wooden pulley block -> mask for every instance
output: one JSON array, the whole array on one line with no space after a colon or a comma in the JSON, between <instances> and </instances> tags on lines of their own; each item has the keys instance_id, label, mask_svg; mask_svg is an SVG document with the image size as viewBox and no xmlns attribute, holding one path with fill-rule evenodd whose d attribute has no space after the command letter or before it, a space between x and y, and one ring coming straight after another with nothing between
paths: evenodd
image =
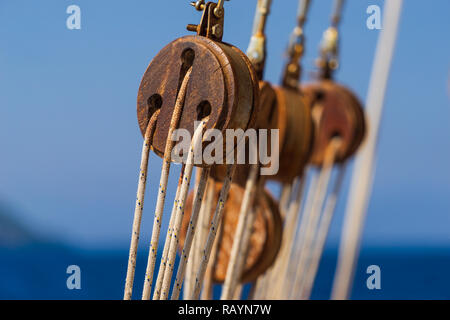
<instances>
[{"instance_id":1,"label":"wooden pulley block","mask_svg":"<svg viewBox=\"0 0 450 320\"><path fill-rule=\"evenodd\" d=\"M311 113L311 99L298 90L276 87L275 89L277 102L275 111L273 113L272 121L275 123L271 126L279 129L280 142L279 157L279 173L273 177L276 181L284 182L290 182L296 177L302 174L304 168L309 161L311 155L314 135L314 131Z\"/></svg>"},{"instance_id":2,"label":"wooden pulley block","mask_svg":"<svg viewBox=\"0 0 450 320\"><path fill-rule=\"evenodd\" d=\"M278 205L271 195L265 190L261 195L256 196L253 210L256 210L256 214L251 235L243 274L241 280L242 283L254 281L272 265L280 248L282 235L282 223L280 214L278 210ZM236 184L232 184L227 202L226 201L222 224L222 232L217 234L218 250L214 264L214 281L217 283L223 283L225 279L234 237L238 222L240 209L244 193L244 189ZM194 194L191 192L186 203L181 232L180 237L180 249L182 249L190 218ZM222 183L215 183L215 196L214 203L218 201L218 196L222 187ZM214 213L215 206L213 207L210 214L211 220Z\"/></svg>"},{"instance_id":3,"label":"wooden pulley block","mask_svg":"<svg viewBox=\"0 0 450 320\"><path fill-rule=\"evenodd\" d=\"M137 102L137 115L140 128L143 135L149 120L155 111L160 109L151 149L161 157L164 152L170 123L178 93L182 82L188 70L192 67L191 75L187 86L181 118L178 127L188 130L192 138L194 131L194 122L209 116L205 129L217 129L221 131L228 129L246 129L254 123L257 110L259 97L257 77L251 63L242 51L231 45L197 35L179 38L168 45L157 54L148 67L144 75L139 88Z\"/></svg>"},{"instance_id":4,"label":"wooden pulley block","mask_svg":"<svg viewBox=\"0 0 450 320\"><path fill-rule=\"evenodd\" d=\"M308 85L304 88L305 92L312 101L312 114L315 126L315 137L313 154L311 159L311 163L318 166L322 164L324 160L325 151L331 140L335 137L341 137L341 144L337 153L336 162L341 163L350 158L357 150L361 144L365 136L366 128L366 123L362 105L356 96L348 89L329 80L324 80L317 84Z\"/></svg>"},{"instance_id":5,"label":"wooden pulley block","mask_svg":"<svg viewBox=\"0 0 450 320\"><path fill-rule=\"evenodd\" d=\"M257 112L255 115L255 120L250 128L257 129L276 129L276 122L272 120L273 118L276 107L276 94L270 83L263 81L259 81L259 107ZM237 165L235 173L233 177L233 183L237 184L240 186L245 187L248 175L250 171L249 156L249 147L247 143L245 148L246 156L245 164L241 164ZM216 165L211 168L210 176L218 182L223 181L226 175L226 165ZM267 150L271 150L270 139L268 139L269 146ZM268 134L270 138L270 132Z\"/></svg>"}]
</instances>

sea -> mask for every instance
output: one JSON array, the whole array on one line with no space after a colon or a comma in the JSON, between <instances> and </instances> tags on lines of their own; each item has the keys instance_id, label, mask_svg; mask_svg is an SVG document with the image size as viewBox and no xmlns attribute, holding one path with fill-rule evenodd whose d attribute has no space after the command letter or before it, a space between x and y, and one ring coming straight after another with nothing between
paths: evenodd
<instances>
[{"instance_id":1,"label":"sea","mask_svg":"<svg viewBox=\"0 0 450 320\"><path fill-rule=\"evenodd\" d=\"M0 299L35 299L44 300L48 299L69 300L77 299L118 300L122 299L128 258L128 250L86 250L51 244L32 244L19 247L7 248L0 248ZM450 248L425 248L411 247L395 248L376 247L363 249L359 259L352 290L351 299L366 300L392 299L399 300L450 299ZM329 299L333 280L337 256L337 248L327 248L324 253L312 295L312 299L322 300ZM143 249L138 256L133 298L139 300L142 290L147 257L147 253ZM367 280L371 275L366 269L373 265L380 266L380 288L368 289ZM68 267L76 264L80 269L80 289L68 289L67 282L72 273ZM220 296L220 287L218 284L214 290L216 298ZM248 291L248 287L244 292L244 298Z\"/></svg>"}]
</instances>

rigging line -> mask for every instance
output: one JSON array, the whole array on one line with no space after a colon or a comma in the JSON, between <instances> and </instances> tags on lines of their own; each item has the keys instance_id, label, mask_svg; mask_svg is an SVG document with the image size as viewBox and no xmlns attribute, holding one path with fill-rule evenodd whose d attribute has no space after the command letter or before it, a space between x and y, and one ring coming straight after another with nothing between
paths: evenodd
<instances>
[{"instance_id":1,"label":"rigging line","mask_svg":"<svg viewBox=\"0 0 450 320\"><path fill-rule=\"evenodd\" d=\"M341 21L342 14L345 1L343 0L335 0L334 3L333 13L331 19L331 23L333 27L337 28L337 27Z\"/></svg>"},{"instance_id":2,"label":"rigging line","mask_svg":"<svg viewBox=\"0 0 450 320\"><path fill-rule=\"evenodd\" d=\"M144 204L145 193L148 170L149 155L157 120L160 110L157 110L151 117L147 126L144 139L142 150L140 168L139 178L136 201L134 215L130 248L124 295L124 300L131 300L135 274L137 251L140 235L140 229Z\"/></svg>"},{"instance_id":3,"label":"rigging line","mask_svg":"<svg viewBox=\"0 0 450 320\"><path fill-rule=\"evenodd\" d=\"M268 16L270 13L270 11L272 0L258 0L257 7L255 13L253 29L249 44L247 51L247 55L255 68L255 69L260 80L263 78L265 63L267 53L266 50L266 40L265 29Z\"/></svg>"},{"instance_id":4,"label":"rigging line","mask_svg":"<svg viewBox=\"0 0 450 320\"><path fill-rule=\"evenodd\" d=\"M194 199L193 204L190 222L189 223L184 245L181 255L180 264L179 264L174 286L171 298L173 300L178 300L184 278L186 264L189 257L192 245L192 241L194 237L200 209L201 209L202 202L210 172L210 168L203 168L201 174ZM172 265L172 269L175 262L176 251L176 247L175 245ZM170 284L171 274L169 274L167 282L168 287ZM180 227L181 223L182 216L180 213ZM178 243L178 238L176 238L176 242Z\"/></svg>"},{"instance_id":5,"label":"rigging line","mask_svg":"<svg viewBox=\"0 0 450 320\"><path fill-rule=\"evenodd\" d=\"M260 279L264 279L265 274L261 276L256 280L252 282L251 281L250 287L249 294L248 292L247 300L253 300L257 299L256 292L256 291L258 288L258 282Z\"/></svg>"},{"instance_id":6,"label":"rigging line","mask_svg":"<svg viewBox=\"0 0 450 320\"><path fill-rule=\"evenodd\" d=\"M334 72L339 66L339 47L340 37L338 28L341 21L342 13L344 5L344 0L335 0L334 2L333 13L332 13L330 26L324 31L320 47L320 55L316 62L317 66L319 67L320 73L320 77L323 79L332 79Z\"/></svg>"},{"instance_id":7,"label":"rigging line","mask_svg":"<svg viewBox=\"0 0 450 320\"><path fill-rule=\"evenodd\" d=\"M298 188L304 188L304 183L302 186L299 184L305 181L297 177L293 183L287 184L288 194L284 196L286 199L284 207L285 214L283 217L283 225L282 242L279 255L275 262L265 274L257 280L253 290L252 299L261 299L266 298L268 290L267 289L269 285L275 277L274 275L280 274L280 265L287 260L287 253L286 248L292 239L292 235L294 231L290 232L289 230L295 227L296 224L292 220L296 213L297 215L299 210L293 210L292 206L294 205L295 201L298 197L297 192L304 192Z\"/></svg>"},{"instance_id":8,"label":"rigging line","mask_svg":"<svg viewBox=\"0 0 450 320\"><path fill-rule=\"evenodd\" d=\"M268 15L270 14L270 12L272 0L258 0L255 16L254 21L252 33L253 35L260 34L264 34Z\"/></svg>"},{"instance_id":9,"label":"rigging line","mask_svg":"<svg viewBox=\"0 0 450 320\"><path fill-rule=\"evenodd\" d=\"M253 222L255 213L252 207L254 200L257 187L257 183L259 176L259 164L253 164L250 169L250 173L246 183L244 194L240 209L237 227L233 238L233 242L232 246L224 284L222 289L221 300L228 300L232 299L242 273L242 264L247 247L249 235L253 226Z\"/></svg>"},{"instance_id":10,"label":"rigging line","mask_svg":"<svg viewBox=\"0 0 450 320\"><path fill-rule=\"evenodd\" d=\"M232 300L241 300L243 289L243 284L240 283L236 288L233 296Z\"/></svg>"},{"instance_id":11,"label":"rigging line","mask_svg":"<svg viewBox=\"0 0 450 320\"><path fill-rule=\"evenodd\" d=\"M183 80L176 101L171 120L165 148L161 175L154 220L152 231L152 236L150 245L144 285L142 297L143 300L149 300L151 293L153 281L153 277L157 255L164 205L171 162L171 153L175 143L172 139L172 135L179 123L181 116L186 93L186 89L189 82L190 76L192 71L192 67L190 67Z\"/></svg>"},{"instance_id":12,"label":"rigging line","mask_svg":"<svg viewBox=\"0 0 450 320\"><path fill-rule=\"evenodd\" d=\"M291 194L291 200L283 226L282 243L279 256L273 267L272 267L265 283L265 287L261 288L264 292L263 294L264 298L278 298L277 292L282 290L280 281L284 281L284 278L287 272L289 262L292 257L290 256L294 243L294 239L300 214L300 209L304 200L305 174L303 173L301 177L297 177L294 183Z\"/></svg>"},{"instance_id":13,"label":"rigging line","mask_svg":"<svg viewBox=\"0 0 450 320\"><path fill-rule=\"evenodd\" d=\"M154 292L153 296L153 300L159 300L163 281L164 271L167 265L168 253L169 248L165 245L164 247L160 265ZM172 209L168 230L166 236L165 244L169 243L173 230L175 212L179 202L180 192L184 174L185 165L183 164L180 174L174 202Z\"/></svg>"},{"instance_id":14,"label":"rigging line","mask_svg":"<svg viewBox=\"0 0 450 320\"><path fill-rule=\"evenodd\" d=\"M318 181L317 172L311 171L312 176L309 183L307 195L305 200L301 199L306 203L299 205L298 209L297 217L292 227L292 233L288 251L285 254L284 266L282 272L276 275L280 277L275 282L276 286L276 290L274 290L274 296L278 299L283 298L287 289L291 284L286 280L293 280L293 269L298 265L299 255L299 247L303 240L302 238L305 232L304 229L307 223L308 218L307 213L310 212L310 208L312 204L314 194ZM305 175L304 187L306 187L306 177Z\"/></svg>"},{"instance_id":15,"label":"rigging line","mask_svg":"<svg viewBox=\"0 0 450 320\"><path fill-rule=\"evenodd\" d=\"M222 219L225 203L228 197L229 192L233 176L236 168L236 164L227 165L227 171L225 179L220 193L219 198L212 221L206 244L203 253L202 259L196 276L194 292L192 298L194 300L198 300L204 277L207 265L210 257L213 244L216 237L217 228Z\"/></svg>"},{"instance_id":16,"label":"rigging line","mask_svg":"<svg viewBox=\"0 0 450 320\"><path fill-rule=\"evenodd\" d=\"M273 292L275 298L278 298L278 294L282 291L284 279L285 279L288 272L289 263L292 258L292 253L294 249L296 229L300 219L301 214L300 210L304 202L306 179L306 175L302 173L302 176L297 178L295 191L294 198L290 205L284 225L283 236L283 242L278 262L275 266L270 283L276 283Z\"/></svg>"},{"instance_id":17,"label":"rigging line","mask_svg":"<svg viewBox=\"0 0 450 320\"><path fill-rule=\"evenodd\" d=\"M205 278L203 288L201 295L201 300L213 300L213 287L214 273L215 269L214 269L217 259L218 252L220 243L220 239L222 238L223 228L223 224L221 220L218 229L218 234L214 242L211 253L211 257L208 263L207 268L205 274Z\"/></svg>"},{"instance_id":18,"label":"rigging line","mask_svg":"<svg viewBox=\"0 0 450 320\"><path fill-rule=\"evenodd\" d=\"M284 183L282 187L280 195L279 208L280 212L284 221L285 217L286 218L287 211L291 200L292 186L293 188L292 183Z\"/></svg>"},{"instance_id":19,"label":"rigging line","mask_svg":"<svg viewBox=\"0 0 450 320\"><path fill-rule=\"evenodd\" d=\"M309 299L317 273L320 262L329 230L330 225L333 218L337 202L342 186L346 170L346 164L344 164L338 169L339 171L332 192L327 199L318 230L312 251L310 263L306 270L306 275L304 278L304 286L300 290L300 299Z\"/></svg>"},{"instance_id":20,"label":"rigging line","mask_svg":"<svg viewBox=\"0 0 450 320\"><path fill-rule=\"evenodd\" d=\"M203 238L205 238L203 234L204 232L206 202L208 201L211 185L209 177L206 183L206 190L205 188L206 195L204 199L201 204L200 210L198 216L198 229L193 236L192 245L188 258L186 265L186 269L184 277L183 290L183 297L190 297L192 293L193 289L194 270L197 268L198 263L197 263L200 256L200 244L204 242ZM197 178L196 185L198 186L201 176L202 168L197 168Z\"/></svg>"},{"instance_id":21,"label":"rigging line","mask_svg":"<svg viewBox=\"0 0 450 320\"><path fill-rule=\"evenodd\" d=\"M297 15L297 23L293 30L289 39L286 55L288 59L284 68L282 79L283 86L291 89L298 90L298 86L302 75L301 60L304 54L305 38L303 28L306 21L310 5L311 0L299 0Z\"/></svg>"},{"instance_id":22,"label":"rigging line","mask_svg":"<svg viewBox=\"0 0 450 320\"><path fill-rule=\"evenodd\" d=\"M183 287L183 297L189 297L191 294L193 287L192 279L193 279L194 262L196 259L196 250L192 250L191 250L188 261L187 261ZM193 242L194 249L197 247L198 238L196 233L194 237ZM200 217L202 215L201 211L200 213Z\"/></svg>"},{"instance_id":23,"label":"rigging line","mask_svg":"<svg viewBox=\"0 0 450 320\"><path fill-rule=\"evenodd\" d=\"M314 195L309 212L305 211L304 216L307 217L304 227L302 240L298 250L299 256L298 262L295 266L295 275L293 283L289 291L284 291L291 296L297 293L305 276L305 268L310 258L310 251L312 246L326 194L327 192L332 170L338 149L342 143L340 138L336 137L331 140L325 152L325 156Z\"/></svg>"},{"instance_id":24,"label":"rigging line","mask_svg":"<svg viewBox=\"0 0 450 320\"><path fill-rule=\"evenodd\" d=\"M187 157L178 205L176 210L172 236L170 238L169 244L168 267L165 268L164 273L161 299L166 300L169 294L171 280L174 268L176 256L180 235L181 226L184 213L184 209L188 193L194 165L194 154L196 149L201 147L203 131L205 129L208 118L205 118L195 131ZM206 185L207 180L209 176L209 169L202 170L202 176L199 182L194 199L192 216L197 219ZM188 258L193 236L191 236L189 240L189 244L186 240L187 250L183 249L181 255L182 268L181 273L184 277L184 271L185 263ZM177 276L176 287L179 288L178 295L181 289L181 284ZM192 225L190 224L187 228L191 229Z\"/></svg>"},{"instance_id":25,"label":"rigging line","mask_svg":"<svg viewBox=\"0 0 450 320\"><path fill-rule=\"evenodd\" d=\"M303 27L307 19L307 16L311 2L311 0L299 0L298 10L297 13L298 25L299 27Z\"/></svg>"},{"instance_id":26,"label":"rigging line","mask_svg":"<svg viewBox=\"0 0 450 320\"><path fill-rule=\"evenodd\" d=\"M248 300L263 300L265 299L265 295L263 295L267 292L268 282L274 268L274 266L271 266L264 274L259 277L258 278L252 285L251 291L250 291ZM276 260L275 264L275 266L277 262Z\"/></svg>"},{"instance_id":27,"label":"rigging line","mask_svg":"<svg viewBox=\"0 0 450 320\"><path fill-rule=\"evenodd\" d=\"M379 36L371 78L368 92L366 113L371 124L368 129L367 139L356 157L352 176L350 189L338 257L338 262L332 292L332 299L348 299L354 273L356 260L360 245L362 231L371 191L375 167L376 148L386 89L396 41L402 6L402 0L396 1L386 1L384 9L384 27Z\"/></svg>"},{"instance_id":28,"label":"rigging line","mask_svg":"<svg viewBox=\"0 0 450 320\"><path fill-rule=\"evenodd\" d=\"M189 297L192 295L194 289L196 272L200 266L203 246L206 242L209 231L210 222L213 203L214 202L215 186L214 180L210 179L209 182L209 186L207 190L206 201L201 223L201 231L199 239L196 250L196 259L194 262L194 267L191 287L191 291ZM204 283L201 299L204 300L210 300L209 295L211 298L213 293L209 294L208 290L212 290L212 280L211 276L213 271L209 265L208 265L205 277L205 285ZM220 240L222 229L220 224L218 232L218 236L215 241L213 247L211 255L210 264L216 260L216 256L218 243L218 237Z\"/></svg>"},{"instance_id":29,"label":"rigging line","mask_svg":"<svg viewBox=\"0 0 450 320\"><path fill-rule=\"evenodd\" d=\"M195 259L195 250L191 250L186 265L184 277L184 284L182 288L183 292L183 296L189 296L189 292L191 291L191 287L190 287L192 271L194 267L193 266L193 262ZM195 188L197 188L200 176L202 170L201 168L197 168L195 173L196 177L195 184ZM195 248L197 244L196 243L198 239L198 233L197 231L193 238L192 242L192 246ZM199 217L201 217L204 207L203 204L200 208Z\"/></svg>"}]
</instances>

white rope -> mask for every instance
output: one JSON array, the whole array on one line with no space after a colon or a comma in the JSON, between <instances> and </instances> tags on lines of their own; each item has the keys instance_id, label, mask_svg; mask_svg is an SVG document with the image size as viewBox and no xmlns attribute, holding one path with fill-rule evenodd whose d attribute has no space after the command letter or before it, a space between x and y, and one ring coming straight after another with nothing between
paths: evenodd
<instances>
[{"instance_id":1,"label":"white rope","mask_svg":"<svg viewBox=\"0 0 450 320\"><path fill-rule=\"evenodd\" d=\"M132 294L135 272L137 251L140 235L140 229L144 204L145 193L148 170L149 154L158 115L160 114L158 109L152 116L148 123L144 138L144 143L143 143L140 167L139 178L137 193L132 231L132 235L130 247L128 264L125 288L124 296L124 300L129 300L132 298Z\"/></svg>"},{"instance_id":2,"label":"white rope","mask_svg":"<svg viewBox=\"0 0 450 320\"><path fill-rule=\"evenodd\" d=\"M339 170L338 176L335 182L332 193L328 197L324 209L312 250L311 256L309 264L306 268L306 273L303 284L299 290L300 295L299 298L305 300L310 298L311 293L318 269L323 252L329 229L335 210L337 201L345 175L345 163Z\"/></svg>"},{"instance_id":3,"label":"white rope","mask_svg":"<svg viewBox=\"0 0 450 320\"><path fill-rule=\"evenodd\" d=\"M299 263L300 254L299 249L302 244L304 235L308 220L308 212L310 212L318 182L317 172L313 171L305 201L303 208L299 207L300 211L297 215L294 226L292 237L288 249L286 258L282 272L278 275L279 277L275 282L276 290L273 290L274 297L279 299L287 297L292 287L295 275L295 270Z\"/></svg>"},{"instance_id":4,"label":"white rope","mask_svg":"<svg viewBox=\"0 0 450 320\"><path fill-rule=\"evenodd\" d=\"M381 120L384 99L395 46L402 5L402 0L385 1L384 13L384 27L380 34L368 93L366 113L369 121L367 140L356 157L349 194L338 258L338 262L332 292L332 299L348 299L361 239L361 235L367 209L372 186L375 166L375 158L379 127Z\"/></svg>"},{"instance_id":5,"label":"white rope","mask_svg":"<svg viewBox=\"0 0 450 320\"><path fill-rule=\"evenodd\" d=\"M165 269L167 264L168 254L169 249L167 245L169 242L172 235L176 209L179 201L181 187L183 179L185 166L183 165L180 176L176 192L175 200L173 205L167 233L160 266L153 296L153 300L159 300L161 292L164 274Z\"/></svg>"},{"instance_id":6,"label":"white rope","mask_svg":"<svg viewBox=\"0 0 450 320\"><path fill-rule=\"evenodd\" d=\"M299 257L298 263L293 266L296 268L293 284L290 291L285 293L287 293L291 296L298 293L305 275L305 268L309 258L312 245L319 221L320 216L327 191L336 154L341 142L341 138L334 138L327 147L323 164L320 174L310 210L304 212L305 222L302 237L298 251Z\"/></svg>"},{"instance_id":7,"label":"white rope","mask_svg":"<svg viewBox=\"0 0 450 320\"><path fill-rule=\"evenodd\" d=\"M205 274L204 281L203 289L201 293L201 300L213 300L213 291L215 271L215 266L217 259L219 249L219 245L220 245L223 232L223 224L221 220L218 227L218 235L214 241L210 257Z\"/></svg>"},{"instance_id":8,"label":"white rope","mask_svg":"<svg viewBox=\"0 0 450 320\"><path fill-rule=\"evenodd\" d=\"M191 250L187 263L186 268L184 279L183 290L183 299L186 299L191 296L193 288L193 284L194 274L193 276L194 268L194 262L196 259L196 250ZM198 240L198 233L194 236L193 243L194 249L196 248ZM200 215L201 217L201 212Z\"/></svg>"},{"instance_id":9,"label":"white rope","mask_svg":"<svg viewBox=\"0 0 450 320\"><path fill-rule=\"evenodd\" d=\"M290 263L295 257L292 255L296 241L296 230L300 220L301 212L300 210L304 200L304 195L306 180L306 176L297 177L296 186L292 191L295 192L294 198L289 207L288 214L285 221L284 226L282 246L280 253L280 256L269 280L270 289L266 290L269 298L279 298L281 293L284 290L285 280L287 276ZM314 179L311 185L315 184Z\"/></svg>"},{"instance_id":10,"label":"white rope","mask_svg":"<svg viewBox=\"0 0 450 320\"><path fill-rule=\"evenodd\" d=\"M280 196L279 207L280 212L283 219L283 221L286 217L289 205L290 205L291 199L292 187L292 183L285 183L287 184L283 184Z\"/></svg>"},{"instance_id":11,"label":"white rope","mask_svg":"<svg viewBox=\"0 0 450 320\"><path fill-rule=\"evenodd\" d=\"M199 239L201 231L201 228L195 232L192 242L192 248L189 254L186 264L183 284L182 288L183 292L183 297L189 297L193 289L193 284L192 280L193 278L194 262L196 259L197 253L196 249L198 246ZM202 218L205 207L205 204L203 200L200 208L198 222L201 226L202 222ZM202 169L197 167L196 176L196 186L198 186L198 183ZM206 187L206 193L208 189L208 183Z\"/></svg>"},{"instance_id":12,"label":"white rope","mask_svg":"<svg viewBox=\"0 0 450 320\"><path fill-rule=\"evenodd\" d=\"M228 300L232 299L242 273L243 265L245 258L245 252L247 248L249 235L252 227L255 213L252 207L254 200L259 170L259 164L253 164L250 169L250 173L247 180L243 198L240 209L238 222L234 236L224 284L222 289L221 300Z\"/></svg>"},{"instance_id":13,"label":"white rope","mask_svg":"<svg viewBox=\"0 0 450 320\"><path fill-rule=\"evenodd\" d=\"M213 206L215 191L215 184L214 180L210 179L205 200L205 207L201 221L201 230L199 239L196 250L196 259L194 264L194 268L192 282L192 289L191 293L188 297L192 296L195 284L195 280L196 272L201 264L201 260L203 248L206 242L209 231L211 217L211 213ZM212 299L213 273L213 265L216 260L217 248L219 241L221 237L222 228L222 224L219 224L218 236L217 236L213 246L210 260L207 269L205 276L205 281L202 292L201 296L201 300L208 300Z\"/></svg>"},{"instance_id":14,"label":"white rope","mask_svg":"<svg viewBox=\"0 0 450 320\"><path fill-rule=\"evenodd\" d=\"M143 291L142 299L146 300L150 299L153 281L153 277L158 248L159 239L162 221L162 217L167 189L167 185L171 162L171 154L174 144L172 137L174 131L178 125L182 111L187 87L192 70L192 66L187 72L182 82L177 98L172 116L166 143L159 188L153 225L147 265Z\"/></svg>"},{"instance_id":15,"label":"white rope","mask_svg":"<svg viewBox=\"0 0 450 320\"><path fill-rule=\"evenodd\" d=\"M216 208L211 224L210 230L205 247L203 253L202 260L197 273L195 281L195 285L194 292L192 298L194 300L198 300L202 286L203 280L208 262L211 254L211 252L216 235L218 226L222 219L223 212L228 195L232 180L233 175L235 171L236 165L232 164L233 165L227 165L227 171L225 179L221 190Z\"/></svg>"},{"instance_id":16,"label":"white rope","mask_svg":"<svg viewBox=\"0 0 450 320\"><path fill-rule=\"evenodd\" d=\"M178 299L181 289L184 277L187 260L190 255L192 244L193 239L195 235L196 228L199 214L201 207L206 187L207 182L209 177L210 169L208 168L203 168L201 174L194 199L193 204L190 221L188 227L183 249L181 253L180 264L179 264L174 287L172 294L171 299L174 300ZM167 283L170 284L170 277ZM176 242L178 243L178 238L176 238ZM180 222L181 225L181 219Z\"/></svg>"},{"instance_id":17,"label":"white rope","mask_svg":"<svg viewBox=\"0 0 450 320\"><path fill-rule=\"evenodd\" d=\"M161 296L161 300L166 300L169 294L171 280L174 268L180 233L184 211L185 204L189 190L190 183L194 166L194 156L195 148L200 144L201 147L203 130L205 127L207 121L203 120L201 125L199 125L195 131L194 136L192 140L191 145L186 162L183 179L180 192L180 195L175 213L175 218L173 226L173 231L169 240L168 247L169 247L167 263L169 265L163 270L164 274ZM209 175L209 171L205 169L204 173L206 175L203 179L202 183L198 185L196 196L194 200L192 216L193 215L197 216L200 208L207 179ZM183 268L182 273L184 276L184 268L186 260L190 252L186 252L183 248L182 256ZM190 246L192 238L186 239L186 243ZM181 291L181 284L177 281L176 283Z\"/></svg>"}]
</instances>

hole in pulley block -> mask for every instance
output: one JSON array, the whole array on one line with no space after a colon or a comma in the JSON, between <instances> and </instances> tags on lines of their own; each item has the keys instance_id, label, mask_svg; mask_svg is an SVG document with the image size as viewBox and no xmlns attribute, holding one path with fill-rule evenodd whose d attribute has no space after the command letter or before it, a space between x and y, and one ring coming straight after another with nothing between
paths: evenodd
<instances>
[{"instance_id":1,"label":"hole in pulley block","mask_svg":"<svg viewBox=\"0 0 450 320\"><path fill-rule=\"evenodd\" d=\"M150 96L147 101L147 118L149 122L151 118L154 113L161 108L162 104L162 99L161 95L157 94L153 94L155 95Z\"/></svg>"},{"instance_id":2,"label":"hole in pulley block","mask_svg":"<svg viewBox=\"0 0 450 320\"><path fill-rule=\"evenodd\" d=\"M322 102L325 98L325 92L322 90L317 90L315 94L315 102Z\"/></svg>"},{"instance_id":3,"label":"hole in pulley block","mask_svg":"<svg viewBox=\"0 0 450 320\"><path fill-rule=\"evenodd\" d=\"M340 132L336 130L337 131L333 131L330 136L330 141L334 139L335 138L341 138L341 134Z\"/></svg>"},{"instance_id":4,"label":"hole in pulley block","mask_svg":"<svg viewBox=\"0 0 450 320\"><path fill-rule=\"evenodd\" d=\"M207 101L202 101L197 107L197 121L200 121L211 114L211 104Z\"/></svg>"},{"instance_id":5,"label":"hole in pulley block","mask_svg":"<svg viewBox=\"0 0 450 320\"><path fill-rule=\"evenodd\" d=\"M181 58L182 64L181 66L179 80L178 84L177 93L178 93L181 87L181 85L186 74L188 70L192 67L195 57L195 52L192 48L188 48L182 51Z\"/></svg>"}]
</instances>

